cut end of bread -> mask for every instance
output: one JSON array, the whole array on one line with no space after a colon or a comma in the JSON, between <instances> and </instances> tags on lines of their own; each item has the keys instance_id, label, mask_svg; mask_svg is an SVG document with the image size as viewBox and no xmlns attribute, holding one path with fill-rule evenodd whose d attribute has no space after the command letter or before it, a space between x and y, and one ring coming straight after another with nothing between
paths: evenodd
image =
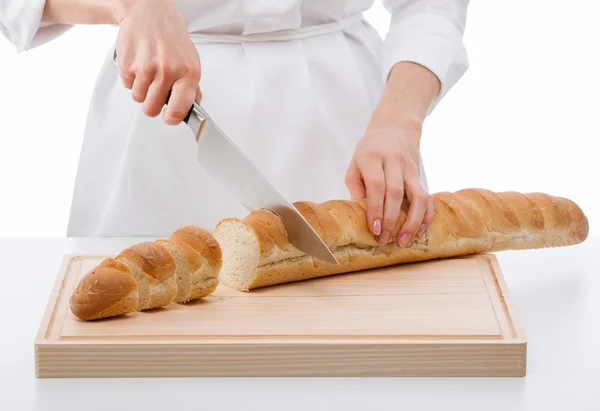
<instances>
[{"instance_id":1,"label":"cut end of bread","mask_svg":"<svg viewBox=\"0 0 600 411\"><path fill-rule=\"evenodd\" d=\"M251 285L254 280L255 273L259 262L260 252L260 248L259 241L253 229L239 219L225 219L220 222L215 229L213 235L221 246L223 257L223 264L219 274L219 281L229 287L244 291L249 291Z\"/></svg>"},{"instance_id":2,"label":"cut end of bread","mask_svg":"<svg viewBox=\"0 0 600 411\"><path fill-rule=\"evenodd\" d=\"M213 267L220 268L222 264L222 252L219 244L210 232L200 227L192 225L187 225L177 230L169 237L169 241L173 242L183 249L189 260L191 270L195 271L206 261Z\"/></svg>"},{"instance_id":3,"label":"cut end of bread","mask_svg":"<svg viewBox=\"0 0 600 411\"><path fill-rule=\"evenodd\" d=\"M208 277L193 285L193 288L188 299L186 301L182 301L182 303L185 303L196 300L206 297L211 294L215 291L219 284L219 279L214 277Z\"/></svg>"},{"instance_id":4,"label":"cut end of bread","mask_svg":"<svg viewBox=\"0 0 600 411\"><path fill-rule=\"evenodd\" d=\"M452 257L477 253L567 246L583 242L589 234L589 222L579 206L571 200L542 193L495 192L484 189L471 188L454 192L441 192L434 194L434 220L422 238L414 238L410 247L401 247L394 241L396 232L390 238L390 243L382 247L367 226L367 215L364 201L331 200L324 203L296 202L298 210L321 236L340 261L340 266L327 265L306 255L289 244L284 226L275 213L263 210L255 210L243 219L225 219L218 224L213 234L222 247L224 263L220 278L224 285L244 291L262 287L395 264ZM405 201L397 227L398 231L408 212Z\"/></svg>"},{"instance_id":5,"label":"cut end of bread","mask_svg":"<svg viewBox=\"0 0 600 411\"><path fill-rule=\"evenodd\" d=\"M175 279L177 287L177 292L173 300L175 302L182 302L188 300L192 289L191 284L190 264L187 256L181 247L174 243L168 240L161 240L163 239L155 241L160 245L166 249L172 256L176 264Z\"/></svg>"},{"instance_id":6,"label":"cut end of bread","mask_svg":"<svg viewBox=\"0 0 600 411\"><path fill-rule=\"evenodd\" d=\"M137 309L139 311L145 310L149 308L150 296L150 288L149 283L143 271L134 261L119 255L117 257L118 261L122 263L127 266L134 280L137 283L138 295L139 293Z\"/></svg>"}]
</instances>

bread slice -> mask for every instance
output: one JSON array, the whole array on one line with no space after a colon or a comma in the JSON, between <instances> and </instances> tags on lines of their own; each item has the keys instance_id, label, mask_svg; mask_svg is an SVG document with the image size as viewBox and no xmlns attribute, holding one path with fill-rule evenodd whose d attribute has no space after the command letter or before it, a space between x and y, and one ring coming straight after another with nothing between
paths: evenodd
<instances>
[{"instance_id":1,"label":"bread slice","mask_svg":"<svg viewBox=\"0 0 600 411\"><path fill-rule=\"evenodd\" d=\"M177 293L172 301L180 303L189 301L192 289L191 272L189 260L183 249L176 244L168 240L160 239L155 242L167 250L174 260L176 265L175 278L177 286Z\"/></svg>"},{"instance_id":2,"label":"bread slice","mask_svg":"<svg viewBox=\"0 0 600 411\"><path fill-rule=\"evenodd\" d=\"M137 310L139 297L137 284L128 267L124 264L112 258L107 258L81 278L70 298L70 308L74 315L83 320L94 320L102 318L127 314Z\"/></svg>"},{"instance_id":3,"label":"bread slice","mask_svg":"<svg viewBox=\"0 0 600 411\"><path fill-rule=\"evenodd\" d=\"M140 295L138 310L143 310L152 309L164 306L170 303L174 298L177 293L177 284L174 276L176 269L176 265L174 260L166 249L158 244L151 242L142 242L134 245L122 251L116 258L128 266L137 282Z\"/></svg>"},{"instance_id":4,"label":"bread slice","mask_svg":"<svg viewBox=\"0 0 600 411\"><path fill-rule=\"evenodd\" d=\"M216 227L213 233L221 247L224 261L220 274L220 283L244 291L272 285L402 263L421 261L476 253L564 246L582 243L588 236L589 223L581 208L571 200L542 193L493 192L485 189L466 189L454 193L442 192L433 195L435 215L432 225L422 235L415 237L409 247L401 247L394 241L407 216L409 205L405 200L396 228L387 245L380 245L367 226L365 200L355 201L333 200L318 204L310 202L298 202L294 205L320 235L339 261L339 266L323 262L306 255L288 242L285 227L275 213L267 210L256 210L243 219L223 219Z\"/></svg>"},{"instance_id":5,"label":"bread slice","mask_svg":"<svg viewBox=\"0 0 600 411\"><path fill-rule=\"evenodd\" d=\"M187 225L177 230L169 237L168 241L172 243L182 250L186 257L190 272L190 290L186 297L182 298L182 302L190 301L205 297L214 291L219 284L218 275L222 265L222 255L220 246L211 233L200 227L192 225Z\"/></svg>"}]
</instances>

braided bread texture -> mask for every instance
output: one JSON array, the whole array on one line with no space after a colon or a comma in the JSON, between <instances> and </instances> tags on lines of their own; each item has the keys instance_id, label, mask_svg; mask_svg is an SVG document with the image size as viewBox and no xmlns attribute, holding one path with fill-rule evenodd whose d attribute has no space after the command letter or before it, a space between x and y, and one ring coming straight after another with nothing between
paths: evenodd
<instances>
[{"instance_id":1,"label":"braided bread texture","mask_svg":"<svg viewBox=\"0 0 600 411\"><path fill-rule=\"evenodd\" d=\"M405 200L394 234L387 245L380 245L367 226L365 201L333 200L318 204L310 202L295 202L295 206L322 238L340 262L339 266L323 262L307 255L289 244L284 225L275 213L267 210L257 210L242 219L228 218L219 222L213 233L222 250L224 262L218 278L222 284L243 291L279 284L391 265L480 253L566 246L582 243L588 236L589 223L581 208L571 200L542 193L493 192L485 189L472 188L453 192L440 192L433 195L435 215L433 222L423 234L414 238L409 247L402 247L393 241L407 217L409 205Z\"/></svg>"}]
</instances>

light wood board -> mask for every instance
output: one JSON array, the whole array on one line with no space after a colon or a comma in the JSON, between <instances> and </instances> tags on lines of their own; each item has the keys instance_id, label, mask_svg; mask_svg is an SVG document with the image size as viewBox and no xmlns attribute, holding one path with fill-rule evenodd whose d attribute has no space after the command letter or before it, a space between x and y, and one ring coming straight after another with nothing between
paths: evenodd
<instances>
[{"instance_id":1,"label":"light wood board","mask_svg":"<svg viewBox=\"0 0 600 411\"><path fill-rule=\"evenodd\" d=\"M401 265L269 287L245 293L220 285L212 295L200 301L182 305L174 303L159 309L91 322L80 321L69 309L69 298L80 277L107 256L66 256L51 296L35 342L36 376L41 377L209 377L292 376L524 376L526 369L526 341L510 303L507 289L495 256L490 254Z\"/></svg>"}]
</instances>

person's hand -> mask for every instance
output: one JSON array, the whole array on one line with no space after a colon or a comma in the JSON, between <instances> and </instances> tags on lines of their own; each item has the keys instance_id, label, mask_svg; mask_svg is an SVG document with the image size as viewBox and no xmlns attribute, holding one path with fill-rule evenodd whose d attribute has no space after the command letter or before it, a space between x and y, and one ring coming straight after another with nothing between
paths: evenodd
<instances>
[{"instance_id":1,"label":"person's hand","mask_svg":"<svg viewBox=\"0 0 600 411\"><path fill-rule=\"evenodd\" d=\"M400 246L408 246L417 234L422 234L432 223L434 216L434 204L433 197L427 193L420 181L420 142L423 121L428 107L439 89L439 81L430 71L414 63L398 63L393 69L381 100L371 119L366 132L357 144L352 160L346 173L345 182L353 199L366 199L368 225L372 233L378 237L378 242L383 245L387 244L391 241L397 241ZM397 229L403 201L409 201L409 206L407 216L399 231Z\"/></svg>"},{"instance_id":2,"label":"person's hand","mask_svg":"<svg viewBox=\"0 0 600 411\"><path fill-rule=\"evenodd\" d=\"M143 103L143 112L153 118L160 114L167 100L168 92L172 90L168 104L162 115L163 121L169 125L177 125L185 118L195 99L198 103L201 98L199 84L201 71L198 53L188 36L185 20L171 0L121 0L119 10L115 14L115 20L120 26L116 47L119 72L125 87L131 90L132 97L136 102Z\"/></svg>"},{"instance_id":3,"label":"person's hand","mask_svg":"<svg viewBox=\"0 0 600 411\"><path fill-rule=\"evenodd\" d=\"M346 175L346 184L353 199L366 199L367 209L367 217L371 231L377 236L380 244L388 244L397 226L403 201L408 200L410 204L407 218L394 239L400 246L408 246L415 235L423 233L431 223L434 216L433 197L428 194L420 182L419 165L419 141L421 130L417 125L407 125L403 127L386 127L369 129L358 143L352 160Z\"/></svg>"}]
</instances>

